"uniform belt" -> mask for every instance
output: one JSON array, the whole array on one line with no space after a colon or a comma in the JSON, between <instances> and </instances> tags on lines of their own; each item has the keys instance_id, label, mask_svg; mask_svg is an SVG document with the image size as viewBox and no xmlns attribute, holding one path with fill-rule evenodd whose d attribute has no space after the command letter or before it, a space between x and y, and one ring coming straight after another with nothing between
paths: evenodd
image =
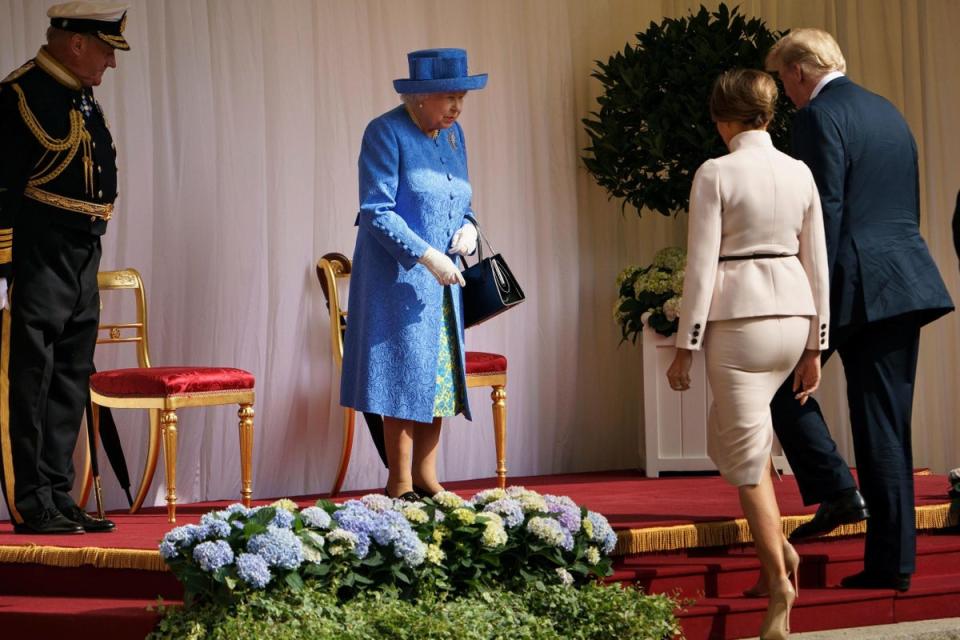
<instances>
[{"instance_id":1,"label":"uniform belt","mask_svg":"<svg viewBox=\"0 0 960 640\"><path fill-rule=\"evenodd\" d=\"M720 262L759 259L783 258L796 257L798 254L779 254L760 253L756 254L744 255L722 256L718 257Z\"/></svg>"},{"instance_id":2,"label":"uniform belt","mask_svg":"<svg viewBox=\"0 0 960 640\"><path fill-rule=\"evenodd\" d=\"M107 222L112 216L114 205L110 203L92 203L87 201L79 200L56 194L31 186L27 186L24 191L24 196L47 205L61 209L102 219Z\"/></svg>"}]
</instances>

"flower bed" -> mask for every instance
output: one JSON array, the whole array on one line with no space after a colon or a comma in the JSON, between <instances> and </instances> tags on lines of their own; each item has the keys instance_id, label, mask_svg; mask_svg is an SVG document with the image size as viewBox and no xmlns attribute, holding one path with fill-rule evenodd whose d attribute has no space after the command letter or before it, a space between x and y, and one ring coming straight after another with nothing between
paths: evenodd
<instances>
[{"instance_id":1,"label":"flower bed","mask_svg":"<svg viewBox=\"0 0 960 640\"><path fill-rule=\"evenodd\" d=\"M199 524L177 527L165 535L160 545L161 555L184 585L186 603L205 602L230 603L252 593L277 589L302 590L306 584L345 601L368 589L395 589L402 598L417 598L425 593L459 595L490 588L522 589L530 583L579 585L611 574L609 555L616 543L616 536L604 517L579 506L567 497L544 495L520 487L482 491L467 501L448 491L412 504L373 494L338 505L324 500L301 510L290 500L280 500L270 506L250 509L238 504L203 515Z\"/></svg>"}]
</instances>

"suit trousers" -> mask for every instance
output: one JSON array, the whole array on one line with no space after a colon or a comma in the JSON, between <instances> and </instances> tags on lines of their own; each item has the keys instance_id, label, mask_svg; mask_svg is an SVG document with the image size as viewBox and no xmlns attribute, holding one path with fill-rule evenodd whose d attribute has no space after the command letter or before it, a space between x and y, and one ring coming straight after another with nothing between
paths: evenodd
<instances>
[{"instance_id":1,"label":"suit trousers","mask_svg":"<svg viewBox=\"0 0 960 640\"><path fill-rule=\"evenodd\" d=\"M726 480L737 486L758 484L766 470L771 453L773 435L770 402L781 383L792 373L804 349L810 328L810 318L802 316L772 316L716 321L708 324L704 344L707 375L714 398L708 417L708 454Z\"/></svg>"},{"instance_id":2,"label":"suit trousers","mask_svg":"<svg viewBox=\"0 0 960 640\"><path fill-rule=\"evenodd\" d=\"M69 493L74 481L73 455L88 395L99 320L99 294L97 276L101 254L100 236L52 225L33 227L23 224L16 229L16 248L9 309L2 311L2 355L0 367L0 482L12 519L19 523L48 508L67 509L75 504Z\"/></svg>"},{"instance_id":3,"label":"suit trousers","mask_svg":"<svg viewBox=\"0 0 960 640\"><path fill-rule=\"evenodd\" d=\"M911 430L912 407L919 346L921 319L911 313L899 317L861 325L848 331L836 349L843 363L847 386L847 397L860 487L870 511L865 546L865 569L876 574L912 573L915 568L915 524ZM831 499L839 492L856 486L846 464L837 451L818 406L811 400L802 408L792 397L792 393L784 384L772 403L775 429L800 486L806 504Z\"/></svg>"}]
</instances>

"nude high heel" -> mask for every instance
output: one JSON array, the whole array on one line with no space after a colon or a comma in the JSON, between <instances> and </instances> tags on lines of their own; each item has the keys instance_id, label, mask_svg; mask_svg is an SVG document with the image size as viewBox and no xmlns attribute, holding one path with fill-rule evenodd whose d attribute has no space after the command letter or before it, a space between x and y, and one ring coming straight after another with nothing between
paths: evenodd
<instances>
[{"instance_id":1,"label":"nude high heel","mask_svg":"<svg viewBox=\"0 0 960 640\"><path fill-rule=\"evenodd\" d=\"M793 546L784 538L783 547L784 562L787 575L792 581L794 588L795 594L799 596L799 583L798 585L800 556ZM762 574L755 585L742 591L742 594L746 597L768 597L769 591L763 583L765 579Z\"/></svg>"},{"instance_id":2,"label":"nude high heel","mask_svg":"<svg viewBox=\"0 0 960 640\"><path fill-rule=\"evenodd\" d=\"M791 608L796 597L796 593L789 579L781 579L771 591L767 612L760 631L760 640L785 640L789 637L790 619Z\"/></svg>"}]
</instances>

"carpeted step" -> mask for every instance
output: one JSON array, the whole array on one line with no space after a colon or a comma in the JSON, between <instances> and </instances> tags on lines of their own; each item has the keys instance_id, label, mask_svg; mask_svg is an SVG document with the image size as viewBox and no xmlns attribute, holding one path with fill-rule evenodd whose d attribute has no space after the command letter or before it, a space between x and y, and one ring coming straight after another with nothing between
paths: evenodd
<instances>
[{"instance_id":1,"label":"carpeted step","mask_svg":"<svg viewBox=\"0 0 960 640\"><path fill-rule=\"evenodd\" d=\"M946 617L960 616L960 574L915 577L910 591L903 594L890 590L861 590L834 588L801 588L800 596L794 604L791 625L793 632L826 630ZM687 640L727 640L756 636L766 610L767 600L758 598L728 597L724 598L701 598L677 613Z\"/></svg>"},{"instance_id":2,"label":"carpeted step","mask_svg":"<svg viewBox=\"0 0 960 640\"><path fill-rule=\"evenodd\" d=\"M618 559L614 566L615 572L610 581L632 582L652 593L678 593L685 597L737 595L756 581L759 565L752 545L726 548L694 549L680 553L636 555ZM837 585L842 577L858 572L862 569L863 541L860 537L798 544L797 548L801 555L800 583L802 588L819 588ZM923 576L960 574L960 535L930 534L918 536L917 574Z\"/></svg>"},{"instance_id":3,"label":"carpeted step","mask_svg":"<svg viewBox=\"0 0 960 640\"><path fill-rule=\"evenodd\" d=\"M82 598L22 596L0 595L0 625L4 638L68 638L72 640L142 640L154 627L158 618L156 612L148 611L148 607L156 607L156 599L117 598Z\"/></svg>"},{"instance_id":4,"label":"carpeted step","mask_svg":"<svg viewBox=\"0 0 960 640\"><path fill-rule=\"evenodd\" d=\"M135 598L155 600L159 597L169 600L183 600L183 588L172 573L131 569L103 569L90 566L72 567L55 567L30 563L0 563L0 595L19 596L42 596L61 597L80 596L90 598Z\"/></svg>"}]
</instances>

